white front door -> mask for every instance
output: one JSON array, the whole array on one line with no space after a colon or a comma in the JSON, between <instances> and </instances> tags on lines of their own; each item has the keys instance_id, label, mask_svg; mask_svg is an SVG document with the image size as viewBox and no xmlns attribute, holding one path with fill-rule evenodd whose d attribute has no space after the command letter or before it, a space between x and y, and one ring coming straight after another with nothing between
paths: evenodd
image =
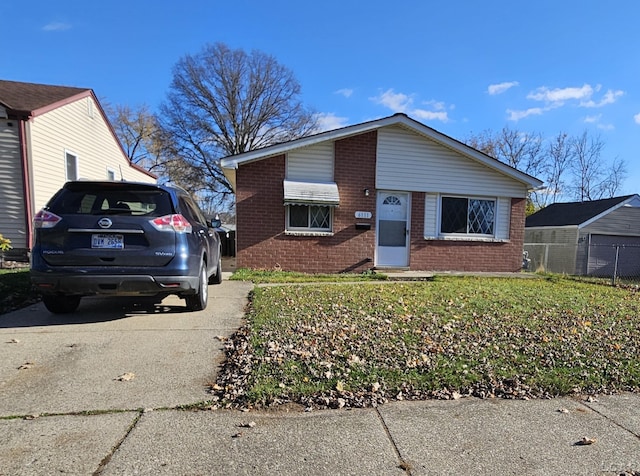
<instances>
[{"instance_id":1,"label":"white front door","mask_svg":"<svg viewBox=\"0 0 640 476\"><path fill-rule=\"evenodd\" d=\"M377 199L377 215L376 231L377 235L376 258L376 266L387 267L408 267L409 227L409 194L404 192L378 192Z\"/></svg>"}]
</instances>

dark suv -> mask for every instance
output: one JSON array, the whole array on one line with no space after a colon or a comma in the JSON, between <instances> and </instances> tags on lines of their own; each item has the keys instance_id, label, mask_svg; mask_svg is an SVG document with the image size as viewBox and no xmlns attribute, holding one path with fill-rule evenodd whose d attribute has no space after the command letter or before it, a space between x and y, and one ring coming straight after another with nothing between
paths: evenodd
<instances>
[{"instance_id":1,"label":"dark suv","mask_svg":"<svg viewBox=\"0 0 640 476\"><path fill-rule=\"evenodd\" d=\"M218 220L208 221L189 194L182 189L146 183L77 181L66 183L34 218L35 240L31 258L31 281L42 292L45 306L51 313L68 313L76 311L82 296L93 295L143 296L176 294L184 298L189 310L203 310L207 304L209 283L216 284L221 282L221 245L215 228L219 226Z\"/></svg>"}]
</instances>

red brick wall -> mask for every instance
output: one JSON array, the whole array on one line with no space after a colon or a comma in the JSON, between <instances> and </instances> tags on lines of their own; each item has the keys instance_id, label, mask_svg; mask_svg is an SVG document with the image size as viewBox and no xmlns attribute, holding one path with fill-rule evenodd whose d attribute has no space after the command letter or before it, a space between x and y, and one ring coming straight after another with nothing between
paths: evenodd
<instances>
[{"instance_id":1,"label":"red brick wall","mask_svg":"<svg viewBox=\"0 0 640 476\"><path fill-rule=\"evenodd\" d=\"M279 156L243 165L238 168L236 177L237 247L237 268L278 269L314 273L361 272L374 267L375 247L375 212L376 202L375 179L377 134L376 131L337 141L335 145L334 177L340 194L340 206L333 210L333 236L315 237L285 235L286 209L283 204L283 181L285 177L285 156ZM423 240L425 194L415 191L412 195L410 268L414 270L447 271L517 271L521 268L524 233L525 199L513 199L511 205L511 235L509 243L495 243L434 240ZM372 219L355 219L355 211L367 211L372 213ZM356 223L367 223L371 225L370 231L356 229ZM369 189L369 196L365 196L364 189Z\"/></svg>"},{"instance_id":2,"label":"red brick wall","mask_svg":"<svg viewBox=\"0 0 640 476\"><path fill-rule=\"evenodd\" d=\"M446 271L511 272L518 272L521 268L524 233L525 211L526 199L511 199L510 241L501 243L442 240L427 240L423 239L424 201L424 193L417 193L412 193L410 268L414 270Z\"/></svg>"},{"instance_id":3,"label":"red brick wall","mask_svg":"<svg viewBox=\"0 0 640 476\"><path fill-rule=\"evenodd\" d=\"M377 133L373 132L336 141L335 148L334 178L340 194L340 206L333 210L333 237L294 236L285 234L286 210L283 204L283 181L285 177L285 157L280 156L243 165L238 168L236 178L237 250L237 267L264 269L280 269L313 273L359 272L373 268L375 237L375 176ZM355 211L369 211L373 214L370 220L355 219ZM356 223L370 223L371 230L356 230ZM370 189L369 197L365 196L364 189Z\"/></svg>"}]
</instances>

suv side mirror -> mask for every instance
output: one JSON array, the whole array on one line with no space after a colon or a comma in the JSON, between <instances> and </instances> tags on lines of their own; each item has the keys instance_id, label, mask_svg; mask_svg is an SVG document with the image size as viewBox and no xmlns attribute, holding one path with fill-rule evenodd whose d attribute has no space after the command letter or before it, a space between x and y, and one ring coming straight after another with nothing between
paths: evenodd
<instances>
[{"instance_id":1,"label":"suv side mirror","mask_svg":"<svg viewBox=\"0 0 640 476\"><path fill-rule=\"evenodd\" d=\"M211 222L211 227L214 228L220 228L221 224L221 220L219 219L212 219Z\"/></svg>"}]
</instances>

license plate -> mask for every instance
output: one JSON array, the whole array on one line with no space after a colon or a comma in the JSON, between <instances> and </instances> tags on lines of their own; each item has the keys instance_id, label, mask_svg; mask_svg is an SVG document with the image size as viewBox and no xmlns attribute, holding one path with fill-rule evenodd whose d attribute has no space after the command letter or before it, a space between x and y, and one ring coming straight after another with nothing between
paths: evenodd
<instances>
[{"instance_id":1,"label":"license plate","mask_svg":"<svg viewBox=\"0 0 640 476\"><path fill-rule=\"evenodd\" d=\"M91 248L110 249L124 249L124 239L123 235L113 234L93 234L92 237L92 241Z\"/></svg>"}]
</instances>

